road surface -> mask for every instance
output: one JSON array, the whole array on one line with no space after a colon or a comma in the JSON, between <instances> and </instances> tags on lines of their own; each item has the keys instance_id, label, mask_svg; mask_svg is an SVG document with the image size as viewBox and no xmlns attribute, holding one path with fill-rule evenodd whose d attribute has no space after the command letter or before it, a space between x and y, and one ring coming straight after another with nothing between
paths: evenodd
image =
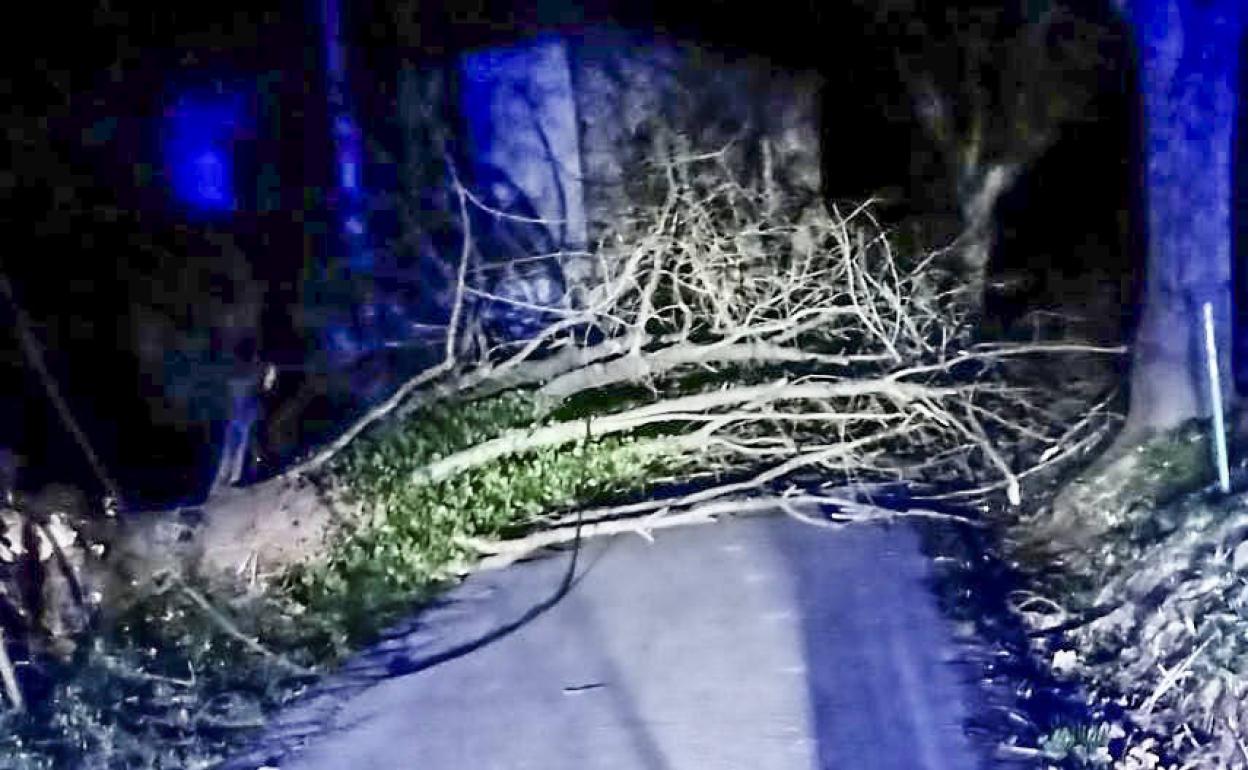
<instances>
[{"instance_id":1,"label":"road surface","mask_svg":"<svg viewBox=\"0 0 1248 770\"><path fill-rule=\"evenodd\" d=\"M951 629L924 582L931 568L909 526L856 526L830 531L775 514L657 532L653 544L635 535L583 542L570 586L565 587L571 550L469 578L440 603L356 658L271 725L256 750L224 766L230 770L279 767L285 770L783 770L818 768L845 770L969 770L990 765L961 730L972 695Z\"/></svg>"}]
</instances>

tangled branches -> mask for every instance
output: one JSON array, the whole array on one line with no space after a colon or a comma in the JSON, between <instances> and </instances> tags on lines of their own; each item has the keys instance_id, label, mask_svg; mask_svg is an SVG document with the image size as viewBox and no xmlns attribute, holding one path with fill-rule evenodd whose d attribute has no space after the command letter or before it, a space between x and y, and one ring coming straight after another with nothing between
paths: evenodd
<instances>
[{"instance_id":1,"label":"tangled branches","mask_svg":"<svg viewBox=\"0 0 1248 770\"><path fill-rule=\"evenodd\" d=\"M897 254L867 204L846 212L816 204L788 205L773 184L743 185L734 178L723 151L698 155L680 150L678 137L658 142L641 197L593 253L596 281L583 296L536 309L554 319L539 332L504 351L463 345L471 314L448 329L443 363L416 379L364 422L397 410L403 415L432 400L474 398L517 387L532 390L533 426L514 429L421 467L411 478L416 483L435 481L512 455L576 443L586 438L627 433L658 441L717 475L750 476L772 485L802 476L854 481L917 480L958 485L974 495L1003 488L1012 504L1021 501L1021 478L1083 447L1106 428L1103 408L1071 429L1072 415L1054 413L1038 395L1009 382L1005 364L1020 355L1116 354L1121 350L1076 344L974 345L962 291L942 252L919 256ZM455 309L480 290L472 285L464 266L472 251L468 207L485 205L455 182L465 228ZM304 470L329 460L333 446Z\"/></svg>"}]
</instances>

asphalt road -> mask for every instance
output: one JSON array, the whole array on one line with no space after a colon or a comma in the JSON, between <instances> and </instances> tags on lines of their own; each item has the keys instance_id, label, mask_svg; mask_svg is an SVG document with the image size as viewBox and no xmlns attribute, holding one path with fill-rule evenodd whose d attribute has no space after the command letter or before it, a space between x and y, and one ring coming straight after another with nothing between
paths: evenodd
<instances>
[{"instance_id":1,"label":"asphalt road","mask_svg":"<svg viewBox=\"0 0 1248 770\"><path fill-rule=\"evenodd\" d=\"M962 732L972 687L962 681L952 630L923 581L930 567L911 528L862 526L832 532L779 515L740 519L655 533L654 544L634 535L583 543L572 585L563 593L570 551L469 578L441 603L354 660L313 694L272 723L256 751L225 766L233 770L267 765L288 770L780 770L819 768L843 770L965 770L989 766Z\"/></svg>"}]
</instances>

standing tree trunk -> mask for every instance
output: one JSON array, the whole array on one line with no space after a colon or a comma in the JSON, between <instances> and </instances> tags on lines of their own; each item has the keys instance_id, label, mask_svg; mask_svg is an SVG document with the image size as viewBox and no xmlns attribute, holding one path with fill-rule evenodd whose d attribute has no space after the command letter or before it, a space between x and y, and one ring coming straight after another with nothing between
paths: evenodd
<instances>
[{"instance_id":1,"label":"standing tree trunk","mask_svg":"<svg viewBox=\"0 0 1248 770\"><path fill-rule=\"evenodd\" d=\"M1230 309L1232 137L1236 99L1237 52L1243 19L1242 0L1131 0L1123 10L1137 38L1144 114L1148 248L1143 312L1134 348L1129 419L1119 442L1122 447L1191 418L1211 414L1203 362L1200 309L1203 302L1213 302L1224 393L1230 393Z\"/></svg>"},{"instance_id":2,"label":"standing tree trunk","mask_svg":"<svg viewBox=\"0 0 1248 770\"><path fill-rule=\"evenodd\" d=\"M333 197L339 222L341 239L351 271L366 276L371 273L372 260L367 241L367 226L362 175L363 169L362 139L359 127L351 108L346 39L339 0L321 0L321 22L324 28L325 62L325 76L336 165L338 173Z\"/></svg>"},{"instance_id":3,"label":"standing tree trunk","mask_svg":"<svg viewBox=\"0 0 1248 770\"><path fill-rule=\"evenodd\" d=\"M577 109L566 39L554 35L507 46L467 52L460 55L460 110L465 122L468 170L477 194L506 208L508 196L520 194L544 224L556 249L583 252L588 242ZM569 282L586 292L593 286L595 265L589 258L577 257L561 260ZM497 190L489 189L496 184L503 185Z\"/></svg>"},{"instance_id":4,"label":"standing tree trunk","mask_svg":"<svg viewBox=\"0 0 1248 770\"><path fill-rule=\"evenodd\" d=\"M1133 29L1139 58L1144 122L1144 168L1148 238L1143 310L1133 349L1128 422L1112 447L1056 496L1049 524L1037 533L1036 546L1062 551L1072 566L1094 553L1086 547L1095 537L1128 520L1137 504L1150 505L1157 497L1202 482L1206 446L1179 438L1166 447L1175 459L1169 474L1159 474L1142 453L1128 451L1157 434L1212 412L1204 363L1202 303L1213 303L1223 393L1229 396L1230 368L1231 167L1237 52L1244 14L1241 0L1120 0L1123 13ZM1192 471L1174 473L1175 466Z\"/></svg>"}]
</instances>

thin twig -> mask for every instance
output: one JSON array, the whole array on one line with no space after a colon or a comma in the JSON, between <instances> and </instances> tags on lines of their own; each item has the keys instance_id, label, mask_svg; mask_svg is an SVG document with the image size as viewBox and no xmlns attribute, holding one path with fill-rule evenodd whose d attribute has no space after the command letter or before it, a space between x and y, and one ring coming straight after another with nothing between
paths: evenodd
<instances>
[{"instance_id":1,"label":"thin twig","mask_svg":"<svg viewBox=\"0 0 1248 770\"><path fill-rule=\"evenodd\" d=\"M1236 745L1245 762L1245 768L1248 768L1248 744L1243 737L1236 735L1235 737ZM1234 734L1236 732L1234 726L1230 722L1229 718L1225 719L1227 728Z\"/></svg>"},{"instance_id":2,"label":"thin twig","mask_svg":"<svg viewBox=\"0 0 1248 770\"><path fill-rule=\"evenodd\" d=\"M963 428L969 437L975 440L993 464L1003 475L1006 487L1007 499L1012 506L1019 506L1021 502L1021 490L1018 478L987 435L983 427L975 417L972 409L966 408L966 422L970 424L970 429ZM960 427L961 423L955 421Z\"/></svg>"},{"instance_id":3,"label":"thin twig","mask_svg":"<svg viewBox=\"0 0 1248 770\"><path fill-rule=\"evenodd\" d=\"M175 577L181 592L196 605L215 623L230 636L236 639L246 647L293 673L304 676L313 676L316 672L293 662L281 655L270 650L259 642L241 631L232 621L218 610L198 591Z\"/></svg>"},{"instance_id":4,"label":"thin twig","mask_svg":"<svg viewBox=\"0 0 1248 770\"><path fill-rule=\"evenodd\" d=\"M1148 715L1169 689L1179 682L1196 659L1213 640L1213 637L1209 637L1203 642L1184 660L1172 669L1165 672L1163 677L1154 690L1141 706L1140 710L1143 715Z\"/></svg>"},{"instance_id":5,"label":"thin twig","mask_svg":"<svg viewBox=\"0 0 1248 770\"><path fill-rule=\"evenodd\" d=\"M457 539L460 545L486 556L467 570L484 571L505 567L542 549L574 541L579 527L582 539L633 533L653 543L651 533L656 530L713 522L723 516L743 516L773 513L778 510L804 523L824 528L839 529L851 523L871 523L908 518L935 519L979 526L978 522L967 518L920 509L897 511L846 499L814 494L795 495L734 496L696 504L681 512L673 512L673 508L682 507L680 500L659 501L668 503L649 515L624 518L599 518L547 529L517 540L493 541L462 537ZM842 509L832 514L833 519L824 519L801 512L798 506L831 506Z\"/></svg>"},{"instance_id":6,"label":"thin twig","mask_svg":"<svg viewBox=\"0 0 1248 770\"><path fill-rule=\"evenodd\" d=\"M0 273L0 292L11 306L15 318L14 329L28 363L41 379L46 392L62 422L82 451L101 485L116 504L124 508L124 498L119 487L107 470L80 424L74 416L54 377L48 368L40 346L34 335L31 322L23 307L19 304L7 275Z\"/></svg>"},{"instance_id":7,"label":"thin twig","mask_svg":"<svg viewBox=\"0 0 1248 770\"><path fill-rule=\"evenodd\" d=\"M310 459L286 472L285 477L299 476L314 472L322 467L343 450L370 426L392 413L414 391L452 371L456 364L455 352L463 305L466 275L468 267L472 241L466 201L467 192L455 176L455 183L464 230L457 276L457 285L445 343L443 361L410 379L385 401L370 411L336 439ZM452 175L455 168L451 165Z\"/></svg>"}]
</instances>

